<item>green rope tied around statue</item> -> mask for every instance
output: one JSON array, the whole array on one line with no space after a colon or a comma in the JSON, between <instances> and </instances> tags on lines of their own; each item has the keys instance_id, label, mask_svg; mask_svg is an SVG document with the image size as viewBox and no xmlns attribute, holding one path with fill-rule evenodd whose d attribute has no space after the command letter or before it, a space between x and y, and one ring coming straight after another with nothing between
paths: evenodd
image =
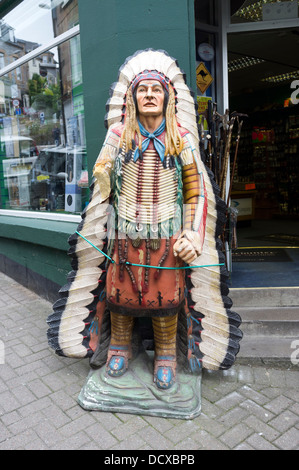
<instances>
[{"instance_id":1,"label":"green rope tied around statue","mask_svg":"<svg viewBox=\"0 0 299 470\"><path fill-rule=\"evenodd\" d=\"M225 264L223 263L216 264L198 265L197 266L191 265L179 267L171 267L155 266L139 264L129 262L125 262L125 264L132 266L149 268L160 269L170 270L187 269L201 268L206 267L218 266L222 266ZM96 246L77 231L76 230L76 234L77 234L92 246L103 255L113 263L117 263L114 260Z\"/></svg>"}]
</instances>

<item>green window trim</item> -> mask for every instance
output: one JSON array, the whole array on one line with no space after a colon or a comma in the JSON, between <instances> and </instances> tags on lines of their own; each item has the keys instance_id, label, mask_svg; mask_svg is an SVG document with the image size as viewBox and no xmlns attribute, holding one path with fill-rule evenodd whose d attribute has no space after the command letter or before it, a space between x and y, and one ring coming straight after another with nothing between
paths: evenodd
<instances>
[{"instance_id":1,"label":"green window trim","mask_svg":"<svg viewBox=\"0 0 299 470\"><path fill-rule=\"evenodd\" d=\"M68 237L76 231L78 224L74 222L67 222L43 219L35 218L29 218L0 215L0 237L26 242L64 251L67 251L69 247L68 242Z\"/></svg>"}]
</instances>

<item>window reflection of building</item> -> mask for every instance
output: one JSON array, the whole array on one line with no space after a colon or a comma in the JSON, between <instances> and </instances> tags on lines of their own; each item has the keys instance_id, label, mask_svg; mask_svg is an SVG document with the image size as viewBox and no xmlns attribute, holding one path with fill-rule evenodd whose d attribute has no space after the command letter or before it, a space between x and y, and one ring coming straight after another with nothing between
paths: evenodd
<instances>
[{"instance_id":1,"label":"window reflection of building","mask_svg":"<svg viewBox=\"0 0 299 470\"><path fill-rule=\"evenodd\" d=\"M25 64L16 68L11 72L2 78L2 82L4 86L1 90L2 101L4 101L4 113L8 115L12 115L16 112L15 100L19 100L18 108L28 107L29 103L28 98L28 80L30 77L29 65ZM13 62L16 61L30 51L38 46L38 44L30 42L17 38L12 28L7 23L2 23L0 26L1 33L0 38L0 69Z\"/></svg>"},{"instance_id":2,"label":"window reflection of building","mask_svg":"<svg viewBox=\"0 0 299 470\"><path fill-rule=\"evenodd\" d=\"M81 61L80 42L78 37L74 37L68 42L60 45L58 48L59 66L61 81L61 88L62 102L65 124L65 132L67 137L67 141L72 145L85 145L85 140L84 125L82 124L83 114L83 97L82 84ZM57 36L67 29L78 23L78 5L76 0L70 0L56 7L52 11L54 36ZM76 132L74 132L75 124L76 122Z\"/></svg>"},{"instance_id":3,"label":"window reflection of building","mask_svg":"<svg viewBox=\"0 0 299 470\"><path fill-rule=\"evenodd\" d=\"M39 69L39 73L42 77L47 78L47 81L48 85L57 85L57 79L58 65L54 57L54 53L53 53L49 51L48 52L43 54L40 59Z\"/></svg>"},{"instance_id":4,"label":"window reflection of building","mask_svg":"<svg viewBox=\"0 0 299 470\"><path fill-rule=\"evenodd\" d=\"M45 48L41 54L28 61L23 60L18 68L11 68L0 80L0 111L4 112L0 124L1 147L0 152L0 166L6 170L0 173L1 207L37 210L79 212L83 209L82 188L89 184L85 174L86 163L84 117L80 48L79 36L63 42L56 48ZM0 38L0 69L8 65L38 48L40 44L18 38L18 27L15 32L8 24L2 23ZM55 38L79 22L77 0L71 0L67 2L61 2L52 9L51 20ZM30 139L32 145L25 168L20 160L20 141L15 138L9 141L4 136L16 136Z\"/></svg>"}]
</instances>

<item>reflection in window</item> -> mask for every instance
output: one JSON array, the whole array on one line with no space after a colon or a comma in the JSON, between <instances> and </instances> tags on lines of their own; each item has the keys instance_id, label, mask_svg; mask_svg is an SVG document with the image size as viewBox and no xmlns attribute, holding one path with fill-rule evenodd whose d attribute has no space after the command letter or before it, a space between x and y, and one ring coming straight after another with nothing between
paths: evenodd
<instances>
[{"instance_id":1,"label":"reflection in window","mask_svg":"<svg viewBox=\"0 0 299 470\"><path fill-rule=\"evenodd\" d=\"M45 211L81 212L88 200L88 183L85 138L84 115L80 45L80 40L77 36L57 47L48 51L0 78L0 208ZM55 21L60 24L67 23L68 9L73 13L72 0L59 10L63 18L56 14ZM0 38L0 50L16 54L16 43L11 44L8 39ZM16 37L17 45L23 42L25 50L29 42Z\"/></svg>"},{"instance_id":2,"label":"reflection in window","mask_svg":"<svg viewBox=\"0 0 299 470\"><path fill-rule=\"evenodd\" d=\"M59 35L65 32L74 26L79 23L78 16L78 0L71 0L67 3L63 0L24 0L3 18L1 22L0 35L4 41L17 42L20 38L27 43L31 43L26 51L32 50L41 45L44 45Z\"/></svg>"},{"instance_id":3,"label":"reflection in window","mask_svg":"<svg viewBox=\"0 0 299 470\"><path fill-rule=\"evenodd\" d=\"M4 67L5 65L4 53L0 53L0 69Z\"/></svg>"}]
</instances>

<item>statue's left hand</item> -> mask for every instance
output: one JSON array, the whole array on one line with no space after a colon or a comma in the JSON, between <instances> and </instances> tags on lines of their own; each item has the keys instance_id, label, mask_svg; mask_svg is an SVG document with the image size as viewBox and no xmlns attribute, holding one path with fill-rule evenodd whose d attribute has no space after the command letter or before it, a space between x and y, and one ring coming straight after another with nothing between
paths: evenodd
<instances>
[{"instance_id":1,"label":"statue's left hand","mask_svg":"<svg viewBox=\"0 0 299 470\"><path fill-rule=\"evenodd\" d=\"M184 262L189 264L196 259L198 255L193 245L188 239L184 238L179 238L175 243L173 247L173 251L175 256L179 256Z\"/></svg>"}]
</instances>

